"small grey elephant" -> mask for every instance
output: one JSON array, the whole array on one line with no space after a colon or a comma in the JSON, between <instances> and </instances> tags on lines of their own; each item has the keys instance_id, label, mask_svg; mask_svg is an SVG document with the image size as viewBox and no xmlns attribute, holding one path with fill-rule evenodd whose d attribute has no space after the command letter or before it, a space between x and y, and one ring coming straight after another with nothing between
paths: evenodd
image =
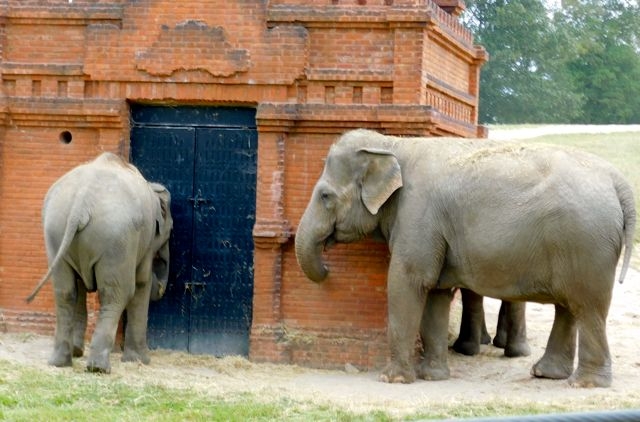
<instances>
[{"instance_id":1,"label":"small grey elephant","mask_svg":"<svg viewBox=\"0 0 640 422\"><path fill-rule=\"evenodd\" d=\"M95 160L72 169L52 185L45 197L42 216L49 269L26 301L31 302L47 280L52 276L56 307L56 322L54 350L48 364L60 367L72 365L72 357L82 356L87 322L86 293L98 291L100 309L87 360L87 371L110 373L110 353L113 348L119 320L123 311L127 310L127 321L124 338L123 361L140 361L146 364L150 362L146 337L149 301L161 298L166 288L169 270L169 240L173 225L170 209L170 192L160 184L147 182L137 169L113 153L102 153Z\"/></svg>"},{"instance_id":2,"label":"small grey elephant","mask_svg":"<svg viewBox=\"0 0 640 422\"><path fill-rule=\"evenodd\" d=\"M380 232L386 240L391 254L387 280L390 361L381 374L382 382L414 382L417 371L412 364L415 340L419 330L424 342L424 355L416 375L426 379L448 379L447 340L450 301L453 287L466 288L480 295L516 302L532 301L555 304L555 317L544 355L530 370L533 376L568 380L575 387L607 387L612 383L611 360L606 333L606 320L612 295L617 263L624 246L625 252L619 280L623 280L629 266L636 220L635 204L631 186L613 166L592 154L548 145L506 143L456 138L403 138L387 136L366 129L347 132L330 149L323 170L297 228L295 248L298 263L308 278L319 283L329 275L321 255L325 247L334 243L358 241L373 232ZM574 359L578 343L578 365L574 371Z\"/></svg>"},{"instance_id":3,"label":"small grey elephant","mask_svg":"<svg viewBox=\"0 0 640 422\"><path fill-rule=\"evenodd\" d=\"M503 348L505 357L514 357L529 356L531 352L526 335L526 302L514 302L502 301L498 316L496 334L492 341L486 326L483 301L483 297L468 289L461 289L462 313L459 335L452 347L457 352L469 356L478 354L480 350L480 344L488 344L493 343L494 347Z\"/></svg>"}]
</instances>

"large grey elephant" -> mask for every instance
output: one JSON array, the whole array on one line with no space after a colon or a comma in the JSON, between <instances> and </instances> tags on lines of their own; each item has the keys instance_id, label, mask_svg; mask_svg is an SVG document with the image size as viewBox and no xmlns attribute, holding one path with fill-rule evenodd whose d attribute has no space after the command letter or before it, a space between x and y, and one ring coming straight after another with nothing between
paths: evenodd
<instances>
[{"instance_id":1,"label":"large grey elephant","mask_svg":"<svg viewBox=\"0 0 640 422\"><path fill-rule=\"evenodd\" d=\"M170 193L161 185L147 182L137 169L113 153L103 153L94 160L71 170L52 185L45 197L43 211L43 223L49 270L26 301L31 301L48 279L52 276L56 306L56 324L54 350L49 364L60 367L72 365L72 357L82 357L87 320L86 293L98 291L100 309L87 360L87 371L110 373L110 353L113 348L119 320L125 308L127 316L122 360L149 363L146 335L149 301L162 297L168 280L169 260L169 240L173 222L170 211Z\"/></svg>"},{"instance_id":2,"label":"large grey elephant","mask_svg":"<svg viewBox=\"0 0 640 422\"><path fill-rule=\"evenodd\" d=\"M555 317L544 355L532 368L532 376L568 380L575 387L609 387L612 379L610 354L606 334L606 320L612 295L616 266L624 245L625 251L620 281L625 277L631 255L636 214L632 190L619 172L608 163L588 153L546 145L509 144L454 138L397 138L362 129L346 133L330 148L324 168L297 229L295 248L298 263L308 278L319 283L329 275L321 255L324 247L336 242L354 242L375 231L385 236L391 255L387 279L390 361L380 374L383 382L413 382L417 376L411 359L416 336L420 329L425 351L417 375L426 379L448 379L447 338L450 299L453 286L466 288L480 295L511 301L532 301L555 304ZM578 365L574 372L576 342L578 346Z\"/></svg>"}]
</instances>

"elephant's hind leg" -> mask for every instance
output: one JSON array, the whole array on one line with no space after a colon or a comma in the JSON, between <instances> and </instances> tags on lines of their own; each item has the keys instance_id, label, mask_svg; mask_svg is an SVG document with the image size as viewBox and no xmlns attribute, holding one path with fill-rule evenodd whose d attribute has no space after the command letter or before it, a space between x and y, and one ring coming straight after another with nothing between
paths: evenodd
<instances>
[{"instance_id":1,"label":"elephant's hind leg","mask_svg":"<svg viewBox=\"0 0 640 422\"><path fill-rule=\"evenodd\" d=\"M116 333L121 315L132 294L133 287L135 283L135 275L133 270L127 270L127 265L121 264L120 267L101 264L96 266L96 275L100 305L100 311L92 339L87 364L87 371L91 372L110 373L111 369L110 360L110 353L114 346Z\"/></svg>"},{"instance_id":2,"label":"elephant's hind leg","mask_svg":"<svg viewBox=\"0 0 640 422\"><path fill-rule=\"evenodd\" d=\"M146 335L151 284L150 280L136 285L136 290L134 295L127 307L127 321L126 330L124 338L124 349L122 357L122 361L129 362L138 361L144 364L150 364L150 359L148 353L148 348Z\"/></svg>"},{"instance_id":3,"label":"elephant's hind leg","mask_svg":"<svg viewBox=\"0 0 640 422\"><path fill-rule=\"evenodd\" d=\"M590 388L595 387L610 387L612 380L612 374L611 361L606 332L606 311L604 316L597 312L590 312L580 317L578 325L579 326L578 333L579 344L578 353L578 367L569 379L570 385L574 387Z\"/></svg>"},{"instance_id":4,"label":"elephant's hind leg","mask_svg":"<svg viewBox=\"0 0 640 422\"><path fill-rule=\"evenodd\" d=\"M569 377L573 371L573 363L575 355L577 328L575 319L568 309L559 305L555 305L555 316L553 325L544 355L531 369L531 374L536 377L556 379L565 379Z\"/></svg>"},{"instance_id":5,"label":"elephant's hind leg","mask_svg":"<svg viewBox=\"0 0 640 422\"><path fill-rule=\"evenodd\" d=\"M60 262L53 272L54 284L54 290L56 310L56 324L54 340L54 350L48 362L51 365L58 367L72 366L72 351L74 318L77 295L75 280L76 276L74 270L65 262Z\"/></svg>"},{"instance_id":6,"label":"elephant's hind leg","mask_svg":"<svg viewBox=\"0 0 640 422\"><path fill-rule=\"evenodd\" d=\"M87 316L86 299L87 291L82 279L76 279L77 294L74 319L73 336L73 357L81 357L84 353L84 342L87 323Z\"/></svg>"}]
</instances>

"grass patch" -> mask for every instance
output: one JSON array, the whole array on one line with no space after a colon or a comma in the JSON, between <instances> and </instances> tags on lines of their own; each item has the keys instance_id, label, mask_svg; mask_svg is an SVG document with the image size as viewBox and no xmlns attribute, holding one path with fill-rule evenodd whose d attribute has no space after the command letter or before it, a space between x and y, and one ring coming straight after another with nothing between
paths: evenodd
<instances>
[{"instance_id":1,"label":"grass patch","mask_svg":"<svg viewBox=\"0 0 640 422\"><path fill-rule=\"evenodd\" d=\"M39 369L0 359L0 420L23 421L43 420L52 421L136 421L274 421L362 421L383 422L397 420L418 420L543 414L593 410L603 405L600 401L577 408L575 404L565 406L536 402L512 404L507 401L494 401L487 403L468 403L458 400L431 406L427 409L408 415L395 416L383 410L372 410L363 414L350 412L337 407L296 400L284 397L266 402L256 395L247 393L236 394L232 397L222 397L186 388L169 388L154 384L132 385L114 377L63 369ZM631 408L637 405L633 400L626 404L617 402L613 408Z\"/></svg>"},{"instance_id":2,"label":"grass patch","mask_svg":"<svg viewBox=\"0 0 640 422\"><path fill-rule=\"evenodd\" d=\"M0 361L0 420L23 421L43 420L52 421L147 421L260 421L283 420L352 421L388 421L392 418L384 412L375 412L365 415L359 415L335 408L286 399L266 403L251 394L242 394L231 397L215 397L196 390L167 388L159 385L130 385L113 377L66 370L45 371L6 361Z\"/></svg>"}]
</instances>

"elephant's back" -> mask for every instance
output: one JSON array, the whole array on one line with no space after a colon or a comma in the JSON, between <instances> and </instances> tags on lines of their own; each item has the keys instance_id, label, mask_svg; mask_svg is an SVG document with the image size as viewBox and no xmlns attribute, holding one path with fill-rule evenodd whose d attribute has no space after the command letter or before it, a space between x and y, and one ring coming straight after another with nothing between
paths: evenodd
<instances>
[{"instance_id":1,"label":"elephant's back","mask_svg":"<svg viewBox=\"0 0 640 422\"><path fill-rule=\"evenodd\" d=\"M124 166L118 161L107 160L95 161L76 167L59 179L49 190L45 198L43 213L43 218L45 225L58 225L61 221L75 218L79 212L90 216L89 225L94 230L102 230L108 232L101 235L113 235L116 230L126 231L133 228L139 231L146 217L153 215L150 202L154 196L147 182L136 169L129 166Z\"/></svg>"},{"instance_id":2,"label":"elephant's back","mask_svg":"<svg viewBox=\"0 0 640 422\"><path fill-rule=\"evenodd\" d=\"M463 234L453 241L459 254L468 257L473 264L467 274L491 274L495 278L506 273L503 288L507 290L510 280L543 280L579 276L587 280L595 274L600 274L603 268L615 268L623 242L623 213L612 178L613 167L603 160L589 155L556 148L539 148L519 151L499 158L493 157L478 157L473 167L462 169L457 180L458 190L449 203L449 215L456 215L458 227L464 227ZM542 295L535 300L543 300Z\"/></svg>"}]
</instances>

